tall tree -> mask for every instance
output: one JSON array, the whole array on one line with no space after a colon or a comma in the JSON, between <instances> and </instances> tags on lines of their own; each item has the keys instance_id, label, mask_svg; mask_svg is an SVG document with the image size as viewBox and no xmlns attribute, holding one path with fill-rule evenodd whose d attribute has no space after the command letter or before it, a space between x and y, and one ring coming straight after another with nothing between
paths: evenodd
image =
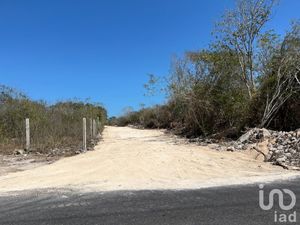
<instances>
[{"instance_id":1,"label":"tall tree","mask_svg":"<svg viewBox=\"0 0 300 225\"><path fill-rule=\"evenodd\" d=\"M258 52L257 47L257 42L264 26L270 18L273 6L276 0L238 0L236 8L228 11L223 16L221 22L217 23L217 37L220 38L220 43L222 47L233 49L237 52L241 69L241 77L247 88L249 97L251 99L256 89L255 78L256 73L255 68L255 60L257 57Z\"/></svg>"}]
</instances>

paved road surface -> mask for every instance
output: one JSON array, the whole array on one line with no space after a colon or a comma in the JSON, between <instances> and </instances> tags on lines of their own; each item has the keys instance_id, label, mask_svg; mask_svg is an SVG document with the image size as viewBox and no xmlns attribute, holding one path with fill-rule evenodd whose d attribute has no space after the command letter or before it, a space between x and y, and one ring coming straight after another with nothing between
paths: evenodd
<instances>
[{"instance_id":1,"label":"paved road surface","mask_svg":"<svg viewBox=\"0 0 300 225\"><path fill-rule=\"evenodd\" d=\"M24 192L17 196L0 197L0 225L7 225L97 225L151 225L218 225L265 225L274 224L274 210L268 211L263 211L259 208L258 201L258 184L254 185L223 187L198 190L180 191L139 191L133 192L129 191L81 194L76 194L66 190L47 190L31 192ZM289 188L300 198L300 179L296 180L280 182L265 185L265 195L272 188ZM294 209L298 214L298 220L296 224L300 224L300 205L299 200ZM285 198L287 205L290 199ZM278 205L277 199L274 205Z\"/></svg>"}]
</instances>

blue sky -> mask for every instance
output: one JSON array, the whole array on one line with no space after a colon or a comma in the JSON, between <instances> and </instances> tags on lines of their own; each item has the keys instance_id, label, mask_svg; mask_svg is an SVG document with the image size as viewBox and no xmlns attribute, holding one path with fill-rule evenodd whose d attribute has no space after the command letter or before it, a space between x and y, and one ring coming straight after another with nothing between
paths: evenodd
<instances>
[{"instance_id":1,"label":"blue sky","mask_svg":"<svg viewBox=\"0 0 300 225\"><path fill-rule=\"evenodd\" d=\"M234 0L96 0L4 0L0 0L0 83L22 90L34 99L43 99L51 103L57 100L70 99L74 97L82 99L89 98L93 101L102 103L107 108L109 115L119 115L124 107L131 106L137 109L141 103L148 105L164 102L163 96L145 97L143 85L147 80L147 74L151 73L161 76L167 75L170 67L170 60L173 55L181 55L187 50L194 50L206 47L211 39L211 32L213 28L214 21L218 20L224 9L234 6ZM280 4L275 10L272 21L267 25L282 34L287 30L291 19L299 18L300 6L300 0L282 0Z\"/></svg>"}]
</instances>

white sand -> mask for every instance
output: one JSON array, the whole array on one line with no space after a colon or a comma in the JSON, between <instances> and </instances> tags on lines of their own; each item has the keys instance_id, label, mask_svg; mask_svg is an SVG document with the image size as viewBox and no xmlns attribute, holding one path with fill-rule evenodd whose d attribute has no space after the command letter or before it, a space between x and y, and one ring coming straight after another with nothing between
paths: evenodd
<instances>
[{"instance_id":1,"label":"white sand","mask_svg":"<svg viewBox=\"0 0 300 225\"><path fill-rule=\"evenodd\" d=\"M103 135L104 141L100 142L95 151L90 152L76 156L62 159L52 164L25 171L13 173L0 177L0 192L48 188L71 188L82 191L136 190L141 189L174 189L197 188L223 185L240 184L255 182L263 182L291 178L300 174L295 172L290 172L255 159L249 153L233 152L220 152L204 147L188 144L176 144L171 137L158 130L141 130L125 127L121 128L115 127L106 127Z\"/></svg>"}]
</instances>

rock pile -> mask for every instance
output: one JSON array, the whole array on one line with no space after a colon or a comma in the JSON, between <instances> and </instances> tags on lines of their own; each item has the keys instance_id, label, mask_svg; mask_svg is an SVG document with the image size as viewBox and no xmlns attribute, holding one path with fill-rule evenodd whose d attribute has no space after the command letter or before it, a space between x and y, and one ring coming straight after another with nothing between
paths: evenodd
<instances>
[{"instance_id":1,"label":"rock pile","mask_svg":"<svg viewBox=\"0 0 300 225\"><path fill-rule=\"evenodd\" d=\"M269 161L279 164L293 166L300 166L300 130L298 129L297 131L291 132L281 132L283 131L277 132L273 131L272 134L273 139L269 144L268 146L269 150Z\"/></svg>"},{"instance_id":2,"label":"rock pile","mask_svg":"<svg viewBox=\"0 0 300 225\"><path fill-rule=\"evenodd\" d=\"M255 148L255 144L264 141L268 142L267 146L269 151L266 156L266 160L278 165L288 168L288 166L300 166L300 129L293 131L288 132L278 131L273 131L265 129L253 128L239 138L237 142L233 144L234 150L246 149L250 147ZM237 148L234 146L240 146ZM232 145L230 150L232 150Z\"/></svg>"},{"instance_id":3,"label":"rock pile","mask_svg":"<svg viewBox=\"0 0 300 225\"><path fill-rule=\"evenodd\" d=\"M264 128L254 128L249 130L244 134L236 141L230 141L220 142L216 140L212 139L199 138L190 140L190 142L195 142L199 145L204 146L208 146L219 151L240 151L248 149L252 149L263 155L265 160L281 166L287 169L291 168L296 167L300 168L300 129L291 132L277 131L268 130ZM266 149L260 149L260 144L266 145Z\"/></svg>"},{"instance_id":4,"label":"rock pile","mask_svg":"<svg viewBox=\"0 0 300 225\"><path fill-rule=\"evenodd\" d=\"M256 143L259 141L261 141L271 137L272 133L271 135L270 131L264 128L261 129L257 128L253 128L239 138L238 141L243 144L247 144Z\"/></svg>"}]
</instances>

